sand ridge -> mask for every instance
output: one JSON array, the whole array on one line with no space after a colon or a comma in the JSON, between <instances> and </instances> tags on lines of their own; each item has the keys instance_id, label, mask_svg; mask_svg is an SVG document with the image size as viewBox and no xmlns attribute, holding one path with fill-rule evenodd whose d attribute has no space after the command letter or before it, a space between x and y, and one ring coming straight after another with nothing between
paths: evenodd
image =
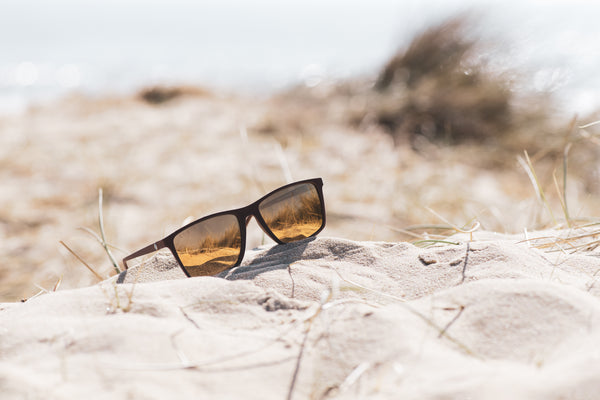
<instances>
[{"instance_id":1,"label":"sand ridge","mask_svg":"<svg viewBox=\"0 0 600 400\"><path fill-rule=\"evenodd\" d=\"M22 304L3 304L0 310L1 341L0 390L13 398L44 397L67 399L83 395L94 398L161 398L169 392L178 394L178 398L252 398L260 399L355 398L436 398L526 399L593 398L600 388L597 342L600 337L600 301L593 272L600 269L600 259L595 251L556 255L532 247L521 235L476 234L472 242L456 236L457 245L441 244L423 249L407 243L363 242L325 237L280 246L270 245L248 250L242 266L215 277L185 278L173 258L163 253L115 278L93 286L43 295Z\"/></svg>"}]
</instances>

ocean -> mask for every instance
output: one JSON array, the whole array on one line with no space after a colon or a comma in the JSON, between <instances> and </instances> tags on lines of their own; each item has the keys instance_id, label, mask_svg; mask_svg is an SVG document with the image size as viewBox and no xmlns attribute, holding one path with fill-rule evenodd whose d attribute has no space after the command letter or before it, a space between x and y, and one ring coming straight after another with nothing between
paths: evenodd
<instances>
[{"instance_id":1,"label":"ocean","mask_svg":"<svg viewBox=\"0 0 600 400\"><path fill-rule=\"evenodd\" d=\"M600 46L600 2L571 0L514 0L494 1L472 0L395 0L210 0L206 1L160 0L0 0L0 112L18 112L32 103L50 101L73 91L96 95L129 93L142 87L158 84L194 84L217 90L268 94L294 84L315 85L324 80L374 75L396 49L406 45L415 34L431 24L458 13L474 10L479 22L478 35L499 41L504 49L500 63L526 71L529 86L537 90L552 90L563 101L566 112L584 114L600 106Z\"/></svg>"}]
</instances>

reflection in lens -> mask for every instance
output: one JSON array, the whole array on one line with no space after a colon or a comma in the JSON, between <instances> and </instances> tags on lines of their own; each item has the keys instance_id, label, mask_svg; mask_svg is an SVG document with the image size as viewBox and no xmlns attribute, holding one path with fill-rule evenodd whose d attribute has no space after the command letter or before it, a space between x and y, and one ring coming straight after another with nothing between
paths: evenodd
<instances>
[{"instance_id":1,"label":"reflection in lens","mask_svg":"<svg viewBox=\"0 0 600 400\"><path fill-rule=\"evenodd\" d=\"M234 266L238 260L241 249L241 238L240 227L236 216L228 214L214 217L192 225L174 237L174 244L178 257L190 276L207 276L214 275Z\"/></svg>"},{"instance_id":2,"label":"reflection in lens","mask_svg":"<svg viewBox=\"0 0 600 400\"><path fill-rule=\"evenodd\" d=\"M323 223L322 206L318 193L314 185L307 183L303 183L286 188L278 191L262 201L259 206L259 210L268 227L278 239L285 243L303 239L309 237L317 232L321 228Z\"/></svg>"}]
</instances>

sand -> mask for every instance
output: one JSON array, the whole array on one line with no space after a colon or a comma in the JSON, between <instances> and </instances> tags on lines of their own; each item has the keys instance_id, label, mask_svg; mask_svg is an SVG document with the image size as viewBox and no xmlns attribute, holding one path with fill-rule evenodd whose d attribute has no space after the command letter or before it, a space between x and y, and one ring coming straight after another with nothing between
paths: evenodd
<instances>
[{"instance_id":1,"label":"sand","mask_svg":"<svg viewBox=\"0 0 600 400\"><path fill-rule=\"evenodd\" d=\"M0 304L0 394L6 399L127 399L202 398L239 399L594 399L600 391L600 282L600 252L592 249L577 252L540 250L536 246L576 233L569 231L548 231L529 234L507 235L485 232L451 237L452 244L439 243L425 248L402 242L357 241L327 236L286 245L265 245L248 251L242 265L217 277L185 278L172 257L160 254L121 275L92 286L43 294L24 303Z\"/></svg>"},{"instance_id":2,"label":"sand","mask_svg":"<svg viewBox=\"0 0 600 400\"><path fill-rule=\"evenodd\" d=\"M600 245L600 177L597 115L572 119L554 108L547 92L528 95L519 83L487 83L488 67L464 80L464 66L478 63L456 61L455 70L403 67L392 72L401 82L385 90L372 90L376 76L290 88L269 95L219 93L197 87L153 88L151 97L131 94L93 96L73 93L59 100L32 105L24 112L0 117L0 399L597 399L600 392L599 336ZM318 238L281 246L270 244L255 222L248 225L248 251L243 264L216 277L186 278L168 251L156 254L122 274L104 251L108 247L118 260L201 216L250 204L266 193L293 180L322 177L328 224ZM445 30L410 49L441 47L459 48L458 61L471 52Z\"/></svg>"},{"instance_id":3,"label":"sand","mask_svg":"<svg viewBox=\"0 0 600 400\"><path fill-rule=\"evenodd\" d=\"M157 107L131 97L93 99L78 96L28 110L25 114L0 118L0 346L0 399L206 399L588 399L600 393L599 332L600 253L592 248L574 248L575 241L554 243L559 237L572 237L582 231L525 231L561 223L561 200L551 178L554 165L538 172L545 180L547 203L541 201L516 157L497 166L486 165L487 154L477 147L445 147L421 142L419 149L394 145L390 135L375 128L348 125L346 97L334 98L324 105L302 97L259 99L210 93L179 98ZM98 188L104 189L103 214L107 239L117 259L170 233L192 218L246 205L293 179L323 177L328 225L317 239L281 246L271 245L253 221L248 227L248 249L243 265L214 277L186 278L169 254L158 254L116 277L103 249L85 229L98 233ZM573 222L598 213L597 195L574 172L569 177L568 201ZM475 220L482 228L473 235L454 235L429 247L408 243L418 239L444 237L454 226L470 226ZM63 246L63 242L107 280L100 282ZM597 234L579 242L598 240Z\"/></svg>"}]
</instances>

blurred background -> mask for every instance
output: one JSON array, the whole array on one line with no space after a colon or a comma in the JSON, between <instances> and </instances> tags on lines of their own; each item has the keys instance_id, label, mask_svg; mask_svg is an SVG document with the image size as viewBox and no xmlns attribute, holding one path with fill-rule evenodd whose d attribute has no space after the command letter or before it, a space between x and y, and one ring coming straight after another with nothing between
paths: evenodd
<instances>
[{"instance_id":1,"label":"blurred background","mask_svg":"<svg viewBox=\"0 0 600 400\"><path fill-rule=\"evenodd\" d=\"M596 42L600 34L600 2L592 0L338 0L289 0L284 2L273 0L202 0L149 0L1 0L0 10L0 111L21 110L32 101L51 99L70 91L78 91L90 94L125 93L152 84L197 84L213 88L266 94L298 82L314 85L322 78L341 79L375 73L393 52L408 43L416 33L448 16L474 9L480 21L477 34L503 40L505 63L534 71L531 84L534 88L560 90L570 112L586 113L598 105L600 89L600 50Z\"/></svg>"},{"instance_id":2,"label":"blurred background","mask_svg":"<svg viewBox=\"0 0 600 400\"><path fill-rule=\"evenodd\" d=\"M101 210L108 246L118 261L127 254L157 240L195 218L247 204L288 181L319 176L323 177L328 224L322 234L355 240L406 241L436 240L475 226L487 231L516 233L534 229L596 227L600 213L600 126L593 121L600 120L600 47L600 2L576 0L405 0L207 0L0 0L0 301L14 301L56 289L80 287L117 272L94 235L100 235L99 215ZM249 225L250 247L269 242L254 223Z\"/></svg>"}]
</instances>

